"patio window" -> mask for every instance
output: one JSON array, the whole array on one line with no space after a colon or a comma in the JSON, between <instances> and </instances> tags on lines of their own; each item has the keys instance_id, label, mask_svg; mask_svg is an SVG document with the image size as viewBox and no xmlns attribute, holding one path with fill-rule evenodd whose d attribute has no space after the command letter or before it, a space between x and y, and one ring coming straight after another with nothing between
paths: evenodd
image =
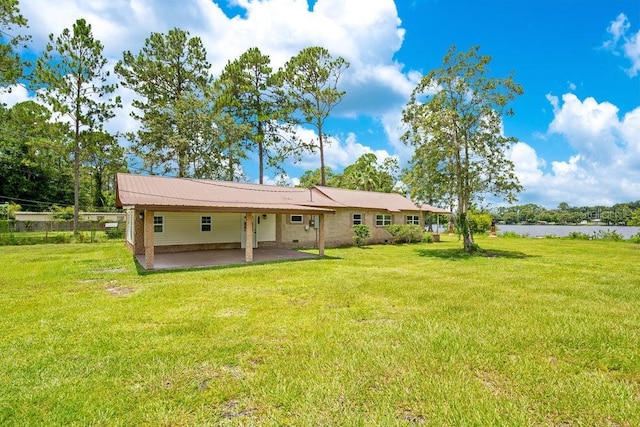
<instances>
[{"instance_id":1,"label":"patio window","mask_svg":"<svg viewBox=\"0 0 640 427\"><path fill-rule=\"evenodd\" d=\"M352 225L359 225L363 224L363 214L359 213L355 213L353 214L352 215Z\"/></svg>"},{"instance_id":2,"label":"patio window","mask_svg":"<svg viewBox=\"0 0 640 427\"><path fill-rule=\"evenodd\" d=\"M415 225L420 225L420 216L418 215L407 215L406 218L406 224Z\"/></svg>"},{"instance_id":3,"label":"patio window","mask_svg":"<svg viewBox=\"0 0 640 427\"><path fill-rule=\"evenodd\" d=\"M164 217L162 216L154 216L154 233L163 233L164 231Z\"/></svg>"},{"instance_id":4,"label":"patio window","mask_svg":"<svg viewBox=\"0 0 640 427\"><path fill-rule=\"evenodd\" d=\"M392 218L390 214L377 214L376 217L376 226L382 227L384 226L388 226L392 224Z\"/></svg>"},{"instance_id":5,"label":"patio window","mask_svg":"<svg viewBox=\"0 0 640 427\"><path fill-rule=\"evenodd\" d=\"M290 215L290 223L295 224L302 224L303 222L303 215Z\"/></svg>"},{"instance_id":6,"label":"patio window","mask_svg":"<svg viewBox=\"0 0 640 427\"><path fill-rule=\"evenodd\" d=\"M204 232L210 232L212 229L212 217L210 216L202 216L201 219L201 231Z\"/></svg>"}]
</instances>

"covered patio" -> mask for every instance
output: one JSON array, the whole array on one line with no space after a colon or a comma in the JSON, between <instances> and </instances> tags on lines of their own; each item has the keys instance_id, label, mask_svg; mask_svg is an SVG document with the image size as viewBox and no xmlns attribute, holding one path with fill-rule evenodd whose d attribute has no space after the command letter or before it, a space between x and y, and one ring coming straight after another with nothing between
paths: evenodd
<instances>
[{"instance_id":1,"label":"covered patio","mask_svg":"<svg viewBox=\"0 0 640 427\"><path fill-rule=\"evenodd\" d=\"M208 250L166 253L159 253L155 254L155 260L152 270L166 270L192 268L204 268L208 267L228 265L251 264L251 261L247 261L245 255L245 249L221 249L217 250ZM319 258L319 255L299 251L290 249L265 247L253 249L253 263L260 262L291 260L310 259ZM145 268L145 254L138 254L136 259L142 268Z\"/></svg>"}]
</instances>

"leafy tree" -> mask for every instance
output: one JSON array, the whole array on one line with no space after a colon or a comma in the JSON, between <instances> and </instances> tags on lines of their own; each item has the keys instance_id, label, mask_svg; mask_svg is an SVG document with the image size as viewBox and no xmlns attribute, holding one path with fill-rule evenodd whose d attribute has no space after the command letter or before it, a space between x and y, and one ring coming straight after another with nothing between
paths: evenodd
<instances>
[{"instance_id":1,"label":"leafy tree","mask_svg":"<svg viewBox=\"0 0 640 427\"><path fill-rule=\"evenodd\" d=\"M343 71L349 67L349 63L342 57L333 58L328 50L322 47L310 47L304 49L297 55L289 60L277 74L278 81L282 84L284 92L298 114L299 123L313 126L318 133L318 146L320 157L321 185L327 185L324 158L324 141L326 136L324 132L324 125L332 110L342 99L346 92L338 90L338 83Z\"/></svg>"},{"instance_id":2,"label":"leafy tree","mask_svg":"<svg viewBox=\"0 0 640 427\"><path fill-rule=\"evenodd\" d=\"M313 170L308 170L304 172L300 179L299 187L310 188L321 185L322 178L321 175L322 173L320 168ZM329 186L334 186L336 174L335 176L330 167L325 167L325 177Z\"/></svg>"},{"instance_id":3,"label":"leafy tree","mask_svg":"<svg viewBox=\"0 0 640 427\"><path fill-rule=\"evenodd\" d=\"M0 106L0 121L3 125L0 129L0 168L2 175L0 182L0 196L13 200L19 199L25 202L25 208L30 209L44 208L54 202L73 204L72 170L68 160L69 150L64 133L64 125L50 122L51 114L47 108L32 101L17 103L10 110Z\"/></svg>"},{"instance_id":4,"label":"leafy tree","mask_svg":"<svg viewBox=\"0 0 640 427\"><path fill-rule=\"evenodd\" d=\"M103 45L93 37L90 25L83 19L78 19L71 30L65 28L58 38L51 34L43 56L37 60L35 75L37 80L42 86L39 95L54 111L62 116L62 120L70 120L69 134L73 144L74 200L74 232L78 231L78 220L80 189L80 171L82 151L86 144L85 137L92 132L102 130L104 123L114 116L113 109L121 105L119 97L108 98L118 86L106 83L110 73L105 70L107 61L102 54Z\"/></svg>"},{"instance_id":5,"label":"leafy tree","mask_svg":"<svg viewBox=\"0 0 640 427\"><path fill-rule=\"evenodd\" d=\"M479 200L486 193L504 197L511 203L522 189L514 172L514 164L506 158L505 149L516 140L502 135L502 114L512 115L513 111L507 107L510 101L523 92L521 86L513 81L512 76L505 78L493 78L489 76L490 57L479 55L479 47L473 47L467 52L459 54L453 46L445 56L442 67L432 71L423 77L412 93L410 100L403 112L403 121L409 128L403 136L403 141L416 147L412 163L416 173L424 177L418 183L427 186L423 193L433 199L455 197L457 208L457 220L463 239L464 250L472 253L476 248L467 215L474 202Z\"/></svg>"},{"instance_id":6,"label":"leafy tree","mask_svg":"<svg viewBox=\"0 0 640 427\"><path fill-rule=\"evenodd\" d=\"M389 192L393 192L396 182L396 178L399 168L398 162L396 158L387 158L379 165L377 156L373 153L366 153L357 159L355 163L346 167L342 175L336 177L334 181L338 187L367 191Z\"/></svg>"},{"instance_id":7,"label":"leafy tree","mask_svg":"<svg viewBox=\"0 0 640 427\"><path fill-rule=\"evenodd\" d=\"M627 225L634 226L640 226L640 209L635 209L632 213L631 219L628 220Z\"/></svg>"},{"instance_id":8,"label":"leafy tree","mask_svg":"<svg viewBox=\"0 0 640 427\"><path fill-rule=\"evenodd\" d=\"M127 171L127 167L124 150L118 143L115 137L105 132L94 132L86 134L86 147L82 162L89 168L92 182L90 186L92 194L90 196L92 208L101 209L107 207L114 207L111 202L115 201L115 182L117 173Z\"/></svg>"},{"instance_id":9,"label":"leafy tree","mask_svg":"<svg viewBox=\"0 0 640 427\"><path fill-rule=\"evenodd\" d=\"M19 204L11 203L4 203L0 205L0 220L6 220L15 219L15 212L19 212L23 208ZM6 230L2 230L3 232Z\"/></svg>"},{"instance_id":10,"label":"leafy tree","mask_svg":"<svg viewBox=\"0 0 640 427\"><path fill-rule=\"evenodd\" d=\"M128 136L133 143L132 149L143 161L147 170L154 174L159 168L162 173L176 172L178 177L190 176L189 165L203 158L194 159L193 155L203 153L193 150L193 143L201 138L211 138L212 120L212 104L208 96L208 85L212 82L208 72L210 65L206 60L206 51L199 37L190 37L188 32L175 27L166 34L152 33L139 53L135 55L129 51L123 52L123 59L116 64L115 71L121 76L124 86L136 92L140 97L131 103L139 112L132 112L132 116L140 121L141 127L137 134Z\"/></svg>"},{"instance_id":11,"label":"leafy tree","mask_svg":"<svg viewBox=\"0 0 640 427\"><path fill-rule=\"evenodd\" d=\"M218 112L211 129L213 135L210 139L202 138L202 155L194 157L210 160L202 163L201 167L195 169L195 177L225 180L232 181L239 181L247 179L242 169L241 160L247 158L246 146L245 144L246 136L250 131L250 125L237 122L233 117L226 113L222 112ZM216 147L211 147L212 142Z\"/></svg>"},{"instance_id":12,"label":"leafy tree","mask_svg":"<svg viewBox=\"0 0 640 427\"><path fill-rule=\"evenodd\" d=\"M248 125L248 132L244 135L250 144L257 149L259 169L259 184L264 183L264 170L265 164L280 172L284 172L281 165L286 158L300 155L304 148L293 135L291 121L288 117L290 112L290 106L280 89L281 82L275 78L271 68L269 56L262 54L258 48L252 47L245 52L237 59L228 63L222 73L218 82L222 90L222 94L218 100L220 109L236 119L238 123Z\"/></svg>"},{"instance_id":13,"label":"leafy tree","mask_svg":"<svg viewBox=\"0 0 640 427\"><path fill-rule=\"evenodd\" d=\"M27 20L20 13L18 5L18 0L0 0L0 88L4 89L17 83L23 75L24 68L24 64L16 50L28 40L29 36L15 35L11 33L18 28L27 26Z\"/></svg>"}]
</instances>

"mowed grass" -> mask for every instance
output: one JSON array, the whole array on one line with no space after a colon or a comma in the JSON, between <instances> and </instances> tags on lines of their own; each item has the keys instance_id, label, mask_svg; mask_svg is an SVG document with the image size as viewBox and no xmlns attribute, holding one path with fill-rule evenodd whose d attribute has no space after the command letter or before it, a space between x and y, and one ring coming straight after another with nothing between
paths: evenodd
<instances>
[{"instance_id":1,"label":"mowed grass","mask_svg":"<svg viewBox=\"0 0 640 427\"><path fill-rule=\"evenodd\" d=\"M368 425L640 426L640 244L550 239L477 239L487 256L463 256L457 238L444 236L442 243L327 250L325 259L138 275L132 257L120 243L52 245L0 248L0 425L186 426L197 425Z\"/></svg>"}]
</instances>

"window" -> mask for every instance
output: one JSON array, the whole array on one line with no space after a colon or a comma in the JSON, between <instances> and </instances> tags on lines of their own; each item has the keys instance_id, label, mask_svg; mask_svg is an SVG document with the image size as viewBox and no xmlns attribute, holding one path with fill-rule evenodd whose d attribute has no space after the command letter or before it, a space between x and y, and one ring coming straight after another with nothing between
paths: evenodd
<instances>
[{"instance_id":1,"label":"window","mask_svg":"<svg viewBox=\"0 0 640 427\"><path fill-rule=\"evenodd\" d=\"M377 214L376 217L376 226L387 226L391 225L391 215L389 214Z\"/></svg>"},{"instance_id":2,"label":"window","mask_svg":"<svg viewBox=\"0 0 640 427\"><path fill-rule=\"evenodd\" d=\"M157 233L163 233L164 229L164 217L162 216L154 216L154 232Z\"/></svg>"},{"instance_id":3,"label":"window","mask_svg":"<svg viewBox=\"0 0 640 427\"><path fill-rule=\"evenodd\" d=\"M202 216L201 219L201 231L204 232L210 232L212 229L212 217L210 216Z\"/></svg>"},{"instance_id":4,"label":"window","mask_svg":"<svg viewBox=\"0 0 640 427\"><path fill-rule=\"evenodd\" d=\"M359 225L363 224L363 216L361 213L355 214L355 212L352 216L352 225Z\"/></svg>"},{"instance_id":5,"label":"window","mask_svg":"<svg viewBox=\"0 0 640 427\"><path fill-rule=\"evenodd\" d=\"M295 224L302 224L303 222L303 215L290 215L290 223Z\"/></svg>"},{"instance_id":6,"label":"window","mask_svg":"<svg viewBox=\"0 0 640 427\"><path fill-rule=\"evenodd\" d=\"M406 218L406 224L420 225L420 216L418 215L407 215Z\"/></svg>"}]
</instances>

